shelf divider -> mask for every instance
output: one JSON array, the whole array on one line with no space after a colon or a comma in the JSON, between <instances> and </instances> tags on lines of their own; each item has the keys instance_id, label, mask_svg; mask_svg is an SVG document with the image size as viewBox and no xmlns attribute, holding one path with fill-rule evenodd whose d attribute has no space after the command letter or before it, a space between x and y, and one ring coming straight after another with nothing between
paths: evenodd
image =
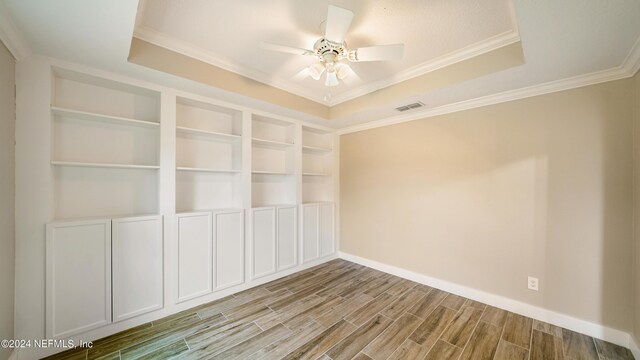
<instances>
[{"instance_id":1,"label":"shelf divider","mask_svg":"<svg viewBox=\"0 0 640 360\"><path fill-rule=\"evenodd\" d=\"M148 121L102 114L88 112L76 110L53 106L51 106L51 110L55 115L66 116L89 121L97 121L111 123L120 123L122 124L139 126L155 128L159 128L160 123Z\"/></svg>"}]
</instances>

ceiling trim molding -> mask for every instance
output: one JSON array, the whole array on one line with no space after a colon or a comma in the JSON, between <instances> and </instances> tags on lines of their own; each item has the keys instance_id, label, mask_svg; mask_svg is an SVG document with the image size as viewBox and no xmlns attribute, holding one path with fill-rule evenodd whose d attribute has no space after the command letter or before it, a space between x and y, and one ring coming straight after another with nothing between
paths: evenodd
<instances>
[{"instance_id":1,"label":"ceiling trim molding","mask_svg":"<svg viewBox=\"0 0 640 360\"><path fill-rule=\"evenodd\" d=\"M31 54L30 48L18 30L10 15L8 10L2 2L0 2L0 39L18 62Z\"/></svg>"},{"instance_id":2,"label":"ceiling trim molding","mask_svg":"<svg viewBox=\"0 0 640 360\"><path fill-rule=\"evenodd\" d=\"M462 111L522 99L557 92L573 89L596 84L628 78L634 75L630 70L620 66L614 68L545 83L485 96L428 109L410 114L402 115L342 128L336 131L340 135L372 129L386 126L423 119Z\"/></svg>"},{"instance_id":3,"label":"ceiling trim molding","mask_svg":"<svg viewBox=\"0 0 640 360\"><path fill-rule=\"evenodd\" d=\"M135 30L133 36L139 39L152 44L207 63L262 83L296 94L309 100L329 106L329 103L322 98L308 92L305 88L296 86L271 78L268 74L258 71L252 70L233 64L227 60L221 58L204 49L180 40L175 39L162 33L148 27L142 25L138 25Z\"/></svg>"},{"instance_id":4,"label":"ceiling trim molding","mask_svg":"<svg viewBox=\"0 0 640 360\"><path fill-rule=\"evenodd\" d=\"M640 35L632 47L629 53L623 62L621 66L624 69L629 72L631 76L635 75L640 69Z\"/></svg>"},{"instance_id":5,"label":"ceiling trim molding","mask_svg":"<svg viewBox=\"0 0 640 360\"><path fill-rule=\"evenodd\" d=\"M458 50L428 61L397 73L391 78L379 80L373 83L360 86L336 96L330 101L329 105L333 106L378 90L428 73L454 64L486 53L520 41L520 36L518 32L514 30L510 30L505 32L475 43Z\"/></svg>"},{"instance_id":6,"label":"ceiling trim molding","mask_svg":"<svg viewBox=\"0 0 640 360\"><path fill-rule=\"evenodd\" d=\"M295 93L310 100L329 106L333 106L378 90L428 73L520 41L519 33L513 29L475 43L461 49L442 56L417 65L413 67L397 73L392 77L356 87L340 95L335 95L330 101L311 93L301 86L294 86L289 83L273 78L267 74L239 66L219 57L207 50L174 38L143 25L138 25L134 32L134 36L140 39L153 44L208 63L221 68L283 90Z\"/></svg>"}]
</instances>

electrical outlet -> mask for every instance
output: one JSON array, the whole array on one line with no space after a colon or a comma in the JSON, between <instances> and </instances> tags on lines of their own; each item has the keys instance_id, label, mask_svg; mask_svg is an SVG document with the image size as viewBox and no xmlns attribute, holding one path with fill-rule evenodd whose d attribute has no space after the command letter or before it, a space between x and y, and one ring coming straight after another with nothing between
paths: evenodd
<instances>
[{"instance_id":1,"label":"electrical outlet","mask_svg":"<svg viewBox=\"0 0 640 360\"><path fill-rule=\"evenodd\" d=\"M528 277L528 289L536 291L540 290L539 289L539 282L538 278L532 277Z\"/></svg>"}]
</instances>

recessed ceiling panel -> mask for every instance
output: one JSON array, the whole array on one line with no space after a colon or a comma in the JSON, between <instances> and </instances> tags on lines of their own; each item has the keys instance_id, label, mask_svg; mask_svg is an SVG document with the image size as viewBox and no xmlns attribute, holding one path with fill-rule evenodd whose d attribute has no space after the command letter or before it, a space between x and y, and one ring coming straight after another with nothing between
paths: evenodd
<instances>
[{"instance_id":1,"label":"recessed ceiling panel","mask_svg":"<svg viewBox=\"0 0 640 360\"><path fill-rule=\"evenodd\" d=\"M135 34L142 39L198 58L223 68L328 104L335 104L423 73L431 69L428 65L476 44L488 41L505 34L518 34L510 0L403 0L341 0L329 1L307 0L245 0L241 1L179 0L154 0L141 2ZM404 58L396 61L356 63L350 64L358 77L331 88L324 87L324 82L309 78L299 79L295 75L315 61L313 57L298 56L260 49L260 41L311 49L324 32L324 23L329 5L334 5L350 10L355 14L345 41L350 48L399 43L405 43Z\"/></svg>"}]
</instances>

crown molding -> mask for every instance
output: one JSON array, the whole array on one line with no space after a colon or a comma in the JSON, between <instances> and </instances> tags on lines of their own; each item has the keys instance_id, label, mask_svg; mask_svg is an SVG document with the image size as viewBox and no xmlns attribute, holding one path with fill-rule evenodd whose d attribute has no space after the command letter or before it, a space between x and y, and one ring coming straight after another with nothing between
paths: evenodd
<instances>
[{"instance_id":1,"label":"crown molding","mask_svg":"<svg viewBox=\"0 0 640 360\"><path fill-rule=\"evenodd\" d=\"M621 66L624 69L632 76L636 74L640 68L640 35L626 57Z\"/></svg>"},{"instance_id":2,"label":"crown molding","mask_svg":"<svg viewBox=\"0 0 640 360\"><path fill-rule=\"evenodd\" d=\"M8 10L2 2L0 2L0 39L11 53L17 61L29 56L31 52L30 48L18 30L10 15Z\"/></svg>"},{"instance_id":3,"label":"crown molding","mask_svg":"<svg viewBox=\"0 0 640 360\"><path fill-rule=\"evenodd\" d=\"M510 30L475 43L463 48L436 58L399 72L390 78L384 79L357 87L342 94L334 96L328 105L333 106L345 102L372 92L425 74L451 65L486 53L520 41L520 37L518 32L514 30Z\"/></svg>"},{"instance_id":4,"label":"crown molding","mask_svg":"<svg viewBox=\"0 0 640 360\"><path fill-rule=\"evenodd\" d=\"M333 106L341 103L367 94L372 92L451 65L520 41L520 36L516 31L512 30L499 34L461 49L394 74L392 77L356 87L342 94L336 95L329 101L325 101L323 97L317 96L301 86L297 86L285 81L274 79L268 74L237 65L206 50L180 40L171 37L158 31L139 24L134 31L134 36L142 40L164 48L205 62L210 64L280 89L294 93L313 101L329 106Z\"/></svg>"},{"instance_id":5,"label":"crown molding","mask_svg":"<svg viewBox=\"0 0 640 360\"><path fill-rule=\"evenodd\" d=\"M253 70L234 64L227 60L219 57L209 51L183 41L175 39L162 33L148 27L139 25L135 30L133 36L141 40L145 41L174 52L193 58L254 80L295 94L321 104L329 106L330 104L322 98L310 93L307 89L300 86L295 86L289 83L273 78L267 74L259 71Z\"/></svg>"},{"instance_id":6,"label":"crown molding","mask_svg":"<svg viewBox=\"0 0 640 360\"><path fill-rule=\"evenodd\" d=\"M522 88L485 96L415 112L415 113L396 116L338 129L337 133L341 135L395 124L418 120L427 118L506 102L587 86L627 78L633 76L633 73L621 66L610 69L591 73Z\"/></svg>"}]
</instances>

